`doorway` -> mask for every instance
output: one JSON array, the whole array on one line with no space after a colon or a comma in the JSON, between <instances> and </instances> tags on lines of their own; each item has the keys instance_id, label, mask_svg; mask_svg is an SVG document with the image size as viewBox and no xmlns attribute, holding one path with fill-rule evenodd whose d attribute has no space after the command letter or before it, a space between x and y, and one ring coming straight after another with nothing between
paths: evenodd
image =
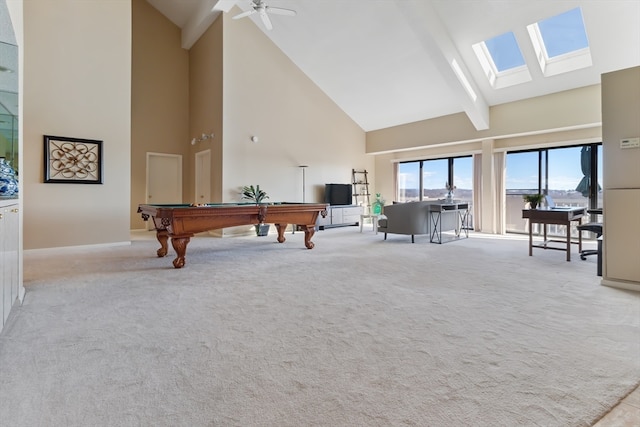
<instances>
[{"instance_id":1,"label":"doorway","mask_svg":"<svg viewBox=\"0 0 640 427\"><path fill-rule=\"evenodd\" d=\"M147 152L147 172L146 195L145 199L147 204L177 204L182 203L182 155L155 153ZM147 221L147 227L153 228L153 224Z\"/></svg>"}]
</instances>

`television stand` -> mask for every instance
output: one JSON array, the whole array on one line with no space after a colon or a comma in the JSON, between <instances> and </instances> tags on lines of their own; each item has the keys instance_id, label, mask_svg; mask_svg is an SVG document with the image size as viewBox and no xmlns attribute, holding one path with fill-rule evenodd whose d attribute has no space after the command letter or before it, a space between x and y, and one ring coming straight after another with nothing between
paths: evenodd
<instances>
[{"instance_id":1,"label":"television stand","mask_svg":"<svg viewBox=\"0 0 640 427\"><path fill-rule=\"evenodd\" d=\"M353 225L358 226L360 221L360 217L363 213L363 207L355 205L330 205L327 209L327 216L323 218L319 215L317 224L320 231L329 228L345 226L351 226Z\"/></svg>"}]
</instances>

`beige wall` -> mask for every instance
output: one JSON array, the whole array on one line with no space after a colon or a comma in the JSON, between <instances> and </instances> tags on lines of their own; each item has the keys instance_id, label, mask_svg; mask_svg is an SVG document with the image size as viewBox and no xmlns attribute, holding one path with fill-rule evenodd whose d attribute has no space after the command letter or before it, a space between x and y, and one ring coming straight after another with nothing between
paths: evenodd
<instances>
[{"instance_id":1,"label":"beige wall","mask_svg":"<svg viewBox=\"0 0 640 427\"><path fill-rule=\"evenodd\" d=\"M351 183L351 168L373 168L374 158L365 155L365 133L273 44L251 20L232 20L231 13L224 15L224 76L223 201L239 201L239 190L243 185L258 184L269 193L271 201L302 201L302 172L298 166L306 164L306 202L323 201L324 183ZM258 136L259 142L251 143L250 136Z\"/></svg>"},{"instance_id":2,"label":"beige wall","mask_svg":"<svg viewBox=\"0 0 640 427\"><path fill-rule=\"evenodd\" d=\"M373 172L374 158L365 154L365 133L313 83L249 20L231 20L228 14L222 14L188 52L181 51L179 30L142 0L134 0L132 121L132 211L144 198L146 164L144 158L147 151L183 154L184 202L194 202L194 157L197 152L208 149L212 152L211 176L212 202L234 202L240 200L240 188L245 185L258 184L269 193L271 201L302 201L302 172L298 166L306 163L306 201L323 201L324 183L335 182L350 183L352 168L367 168ZM188 141L203 133L214 133L215 137L192 146ZM132 228L144 228L144 223L133 213L131 220ZM250 142L251 136L258 136L259 143Z\"/></svg>"},{"instance_id":3,"label":"beige wall","mask_svg":"<svg viewBox=\"0 0 640 427\"><path fill-rule=\"evenodd\" d=\"M640 290L640 230L637 226L640 209L640 148L621 149L619 144L621 139L640 137L640 66L602 75L603 150L604 212L604 247L605 261L603 271L603 283L608 285Z\"/></svg>"},{"instance_id":4,"label":"beige wall","mask_svg":"<svg viewBox=\"0 0 640 427\"><path fill-rule=\"evenodd\" d=\"M184 164L189 159L191 134L189 130L189 52L181 47L181 30L149 4L146 0L132 0L132 17L131 120L131 206L129 210L131 229L144 229L146 224L136 212L137 204L145 203L146 191L146 158L147 152L182 155ZM183 201L190 201L189 184L186 173L187 167L183 165Z\"/></svg>"},{"instance_id":5,"label":"beige wall","mask_svg":"<svg viewBox=\"0 0 640 427\"><path fill-rule=\"evenodd\" d=\"M604 165L603 178L605 190L610 189L640 189L640 148L626 149L620 149L620 140L625 138L640 137L640 67L635 67L602 75L602 89L603 143Z\"/></svg>"},{"instance_id":6,"label":"beige wall","mask_svg":"<svg viewBox=\"0 0 640 427\"><path fill-rule=\"evenodd\" d=\"M476 131L472 129L463 129L468 119L459 115L454 115L367 133L367 148L384 146L389 151L376 155L375 184L389 202L396 194L393 184L393 162L449 157L447 156L477 154L490 155L496 152L503 151L598 142L602 141L602 130L599 119L600 109L596 106L601 104L600 85L589 87L502 105L491 108L491 118L492 128L486 131ZM572 112L567 119L559 120L557 116L562 116L556 107L544 109L545 102L552 106L562 105L562 109ZM492 141L492 150L487 152L483 147L482 141ZM528 117L523 111L528 111L536 127L521 118ZM568 98L561 102L561 94L566 94ZM582 112L582 118L575 111ZM522 112L522 116L513 112Z\"/></svg>"},{"instance_id":7,"label":"beige wall","mask_svg":"<svg viewBox=\"0 0 640 427\"><path fill-rule=\"evenodd\" d=\"M195 136L214 133L214 138L202 141L191 147L187 163L188 181L192 184L189 191L190 201L195 201L195 180L194 161L196 153L205 150L211 150L211 202L223 202L223 138L224 132L222 123L223 107L223 20L219 17L192 47L189 52L190 70L189 76L190 134Z\"/></svg>"},{"instance_id":8,"label":"beige wall","mask_svg":"<svg viewBox=\"0 0 640 427\"><path fill-rule=\"evenodd\" d=\"M130 204L131 74L131 1L95 0L87 3L70 0L31 0L24 2L23 133L23 165L21 170L24 210L24 249L129 242ZM104 185L59 184L43 184L43 134L103 140L104 158Z\"/></svg>"},{"instance_id":9,"label":"beige wall","mask_svg":"<svg viewBox=\"0 0 640 427\"><path fill-rule=\"evenodd\" d=\"M595 85L581 88L499 105L490 108L490 129L477 132L465 114L460 113L375 131L367 132L366 153L376 153L420 148L444 144L453 144L468 141L477 141L489 139L496 139L508 136L545 133L560 130L588 127L599 127L601 122L600 85Z\"/></svg>"}]
</instances>

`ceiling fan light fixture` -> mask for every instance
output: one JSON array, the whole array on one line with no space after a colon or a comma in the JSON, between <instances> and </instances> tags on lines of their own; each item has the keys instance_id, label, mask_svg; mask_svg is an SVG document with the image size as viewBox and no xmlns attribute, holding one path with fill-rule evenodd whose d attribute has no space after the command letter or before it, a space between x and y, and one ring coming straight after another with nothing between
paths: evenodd
<instances>
[{"instance_id":1,"label":"ceiling fan light fixture","mask_svg":"<svg viewBox=\"0 0 640 427\"><path fill-rule=\"evenodd\" d=\"M252 10L246 11L232 17L232 19L238 19L253 15L253 14L258 13L260 17L263 24L267 30L272 30L273 26L268 14L274 14L286 16L296 16L296 11L288 9L273 7L268 6L265 0L252 0L251 3Z\"/></svg>"}]
</instances>

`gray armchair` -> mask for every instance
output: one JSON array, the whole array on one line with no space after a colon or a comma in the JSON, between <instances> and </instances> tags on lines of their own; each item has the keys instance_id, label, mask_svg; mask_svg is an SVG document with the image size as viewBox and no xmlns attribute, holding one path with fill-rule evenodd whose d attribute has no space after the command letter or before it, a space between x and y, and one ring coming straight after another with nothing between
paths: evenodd
<instances>
[{"instance_id":1,"label":"gray armchair","mask_svg":"<svg viewBox=\"0 0 640 427\"><path fill-rule=\"evenodd\" d=\"M412 243L415 243L414 235L428 235L430 231L429 205L434 202L421 201L423 202L412 202L389 205L384 207L384 215L378 221L378 232L384 232L384 239L387 240L387 233L410 235Z\"/></svg>"}]
</instances>

